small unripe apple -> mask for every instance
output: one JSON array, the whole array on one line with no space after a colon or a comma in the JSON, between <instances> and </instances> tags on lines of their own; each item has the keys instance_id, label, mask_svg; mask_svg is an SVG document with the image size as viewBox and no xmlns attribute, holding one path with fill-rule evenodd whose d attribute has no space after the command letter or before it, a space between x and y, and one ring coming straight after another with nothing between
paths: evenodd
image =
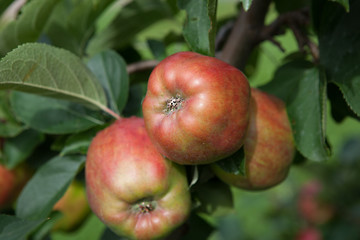
<instances>
[{"instance_id":1,"label":"small unripe apple","mask_svg":"<svg viewBox=\"0 0 360 240\"><path fill-rule=\"evenodd\" d=\"M226 171L216 163L211 165L214 172L220 179L227 183L237 187L249 190L260 190L272 187L280 183L286 178L295 153L294 141L291 126L287 114L284 102L276 97L254 88L251 89L250 118L243 148L245 157L245 176L238 174L234 174Z\"/></svg>"},{"instance_id":2,"label":"small unripe apple","mask_svg":"<svg viewBox=\"0 0 360 240\"><path fill-rule=\"evenodd\" d=\"M321 195L324 188L321 182L317 180L311 180L303 185L300 190L298 201L298 209L301 216L308 222L312 224L323 224L329 221L333 217L335 213L335 209L333 205L321 199Z\"/></svg>"},{"instance_id":3,"label":"small unripe apple","mask_svg":"<svg viewBox=\"0 0 360 240\"><path fill-rule=\"evenodd\" d=\"M88 151L85 170L86 174L87 197L92 211L116 234L132 239L156 239L166 236L186 220L190 212L191 202L186 175L184 167L166 159L155 148L147 134L143 119L132 117L118 120L108 127L97 134L92 141Z\"/></svg>"},{"instance_id":4,"label":"small unripe apple","mask_svg":"<svg viewBox=\"0 0 360 240\"><path fill-rule=\"evenodd\" d=\"M61 212L62 216L56 222L53 227L53 231L63 231L68 232L77 229L86 218L90 212L90 209L87 201L85 187L77 181L72 182L67 190L60 200L54 205L53 210Z\"/></svg>"},{"instance_id":5,"label":"small unripe apple","mask_svg":"<svg viewBox=\"0 0 360 240\"><path fill-rule=\"evenodd\" d=\"M162 154L171 160L181 164L205 164L213 162L228 156L235 152L242 146L248 122L248 113L250 94L249 84L244 74L234 67L218 59L191 52L180 52L166 58L155 67L149 78L147 92L142 105L145 124L150 137L155 145Z\"/></svg>"}]
</instances>

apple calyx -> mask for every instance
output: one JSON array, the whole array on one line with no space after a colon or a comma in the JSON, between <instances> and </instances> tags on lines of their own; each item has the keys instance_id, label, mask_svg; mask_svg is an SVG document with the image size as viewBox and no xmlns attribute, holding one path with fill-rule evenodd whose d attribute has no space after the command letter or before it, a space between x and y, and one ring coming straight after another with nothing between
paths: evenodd
<instances>
[{"instance_id":1,"label":"apple calyx","mask_svg":"<svg viewBox=\"0 0 360 240\"><path fill-rule=\"evenodd\" d=\"M132 207L132 211L139 214L146 214L151 212L155 210L157 206L157 202L151 199L143 199L139 201Z\"/></svg>"},{"instance_id":2,"label":"apple calyx","mask_svg":"<svg viewBox=\"0 0 360 240\"><path fill-rule=\"evenodd\" d=\"M176 94L175 96L171 98L166 101L166 106L164 110L165 113L169 114L176 111L180 110L182 107L182 103L184 102L184 98L179 94Z\"/></svg>"}]
</instances>

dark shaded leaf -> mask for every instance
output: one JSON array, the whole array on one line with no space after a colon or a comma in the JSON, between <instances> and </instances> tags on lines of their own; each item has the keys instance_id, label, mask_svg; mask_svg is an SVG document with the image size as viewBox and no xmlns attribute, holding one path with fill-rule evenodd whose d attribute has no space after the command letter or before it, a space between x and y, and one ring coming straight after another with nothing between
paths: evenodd
<instances>
[{"instance_id":1,"label":"dark shaded leaf","mask_svg":"<svg viewBox=\"0 0 360 240\"><path fill-rule=\"evenodd\" d=\"M78 132L91 128L95 126L104 124L103 116L98 112L88 109L82 105L74 103L69 101L45 97L32 94L14 91L11 96L11 105L15 114L19 120L23 122L32 128L44 133L55 134L62 134Z\"/></svg>"},{"instance_id":2,"label":"dark shaded leaf","mask_svg":"<svg viewBox=\"0 0 360 240\"><path fill-rule=\"evenodd\" d=\"M246 176L246 162L244 148L242 147L236 152L230 156L226 158L216 162L215 164L225 171L233 174L238 175Z\"/></svg>"},{"instance_id":3,"label":"dark shaded leaf","mask_svg":"<svg viewBox=\"0 0 360 240\"><path fill-rule=\"evenodd\" d=\"M354 64L360 62L360 33L359 29L360 15L360 2L355 0L356 1L350 1L350 8L352 10L348 13L336 3L326 2L319 3L316 22L318 25L319 47L320 53L320 62L325 68L328 74L329 74L328 79L336 84L340 88L349 107L360 117L360 64Z\"/></svg>"},{"instance_id":4,"label":"dark shaded leaf","mask_svg":"<svg viewBox=\"0 0 360 240\"><path fill-rule=\"evenodd\" d=\"M3 215L0 215L0 240L19 240L28 239L28 236L39 226L45 221L45 219L39 220L25 220L15 217L16 216L5 215L1 214Z\"/></svg>"},{"instance_id":5,"label":"dark shaded leaf","mask_svg":"<svg viewBox=\"0 0 360 240\"><path fill-rule=\"evenodd\" d=\"M67 49L79 56L84 56L87 48L88 42L94 34L96 22L98 18L104 11L114 0L94 0L90 1L62 1L54 11L52 15L51 21L47 26L46 31L46 35L49 39L52 45Z\"/></svg>"},{"instance_id":6,"label":"dark shaded leaf","mask_svg":"<svg viewBox=\"0 0 360 240\"><path fill-rule=\"evenodd\" d=\"M325 121L326 111L326 82L323 71L312 66L312 64L304 61L294 61L286 64L278 69L272 81L260 89L277 96L283 100L286 104L288 113L293 130L296 146L302 155L308 159L316 161L321 161L326 160L329 154L329 150L325 141L326 125Z\"/></svg>"},{"instance_id":7,"label":"dark shaded leaf","mask_svg":"<svg viewBox=\"0 0 360 240\"><path fill-rule=\"evenodd\" d=\"M44 141L44 135L34 130L30 129L25 131L24 131L19 135L13 138L9 138L5 140L3 151L5 160L4 162L7 167L11 169L15 167L19 164L27 159L33 152L38 145Z\"/></svg>"},{"instance_id":8,"label":"dark shaded leaf","mask_svg":"<svg viewBox=\"0 0 360 240\"><path fill-rule=\"evenodd\" d=\"M76 156L57 156L41 166L32 178L27 184L21 193L18 199L16 209L16 215L21 218L33 220L46 218L52 210L54 204L61 198L76 175L84 165L86 157L84 156L78 155Z\"/></svg>"}]
</instances>

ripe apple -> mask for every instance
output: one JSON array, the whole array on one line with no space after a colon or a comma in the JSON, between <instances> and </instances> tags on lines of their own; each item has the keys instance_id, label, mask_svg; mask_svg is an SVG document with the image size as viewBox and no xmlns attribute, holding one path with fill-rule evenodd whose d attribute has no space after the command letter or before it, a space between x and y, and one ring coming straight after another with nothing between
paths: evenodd
<instances>
[{"instance_id":1,"label":"ripe apple","mask_svg":"<svg viewBox=\"0 0 360 240\"><path fill-rule=\"evenodd\" d=\"M14 172L9 170L4 166L0 164L0 210L10 207L13 202L15 196L14 195L14 191L15 187L16 177Z\"/></svg>"},{"instance_id":2,"label":"ripe apple","mask_svg":"<svg viewBox=\"0 0 360 240\"><path fill-rule=\"evenodd\" d=\"M327 222L334 216L335 210L333 206L328 202L323 199L321 199L321 195L323 190L323 186L321 182L317 180L311 180L303 185L300 190L298 202L298 209L301 216L307 221L312 224L323 224Z\"/></svg>"},{"instance_id":3,"label":"ripe apple","mask_svg":"<svg viewBox=\"0 0 360 240\"><path fill-rule=\"evenodd\" d=\"M157 148L167 158L180 164L207 164L218 160L230 155L238 150L243 143L248 121L248 113L250 94L250 89L247 79L241 71L230 65L215 58L201 55L193 52L180 52L166 58L155 67L149 78L147 92L142 105L143 112L146 128L150 137Z\"/></svg>"},{"instance_id":4,"label":"ripe apple","mask_svg":"<svg viewBox=\"0 0 360 240\"><path fill-rule=\"evenodd\" d=\"M54 205L53 210L61 212L62 216L56 222L53 227L53 231L62 231L69 232L77 229L86 218L90 212L90 209L87 201L85 187L77 181L72 182L67 190L60 200Z\"/></svg>"},{"instance_id":5,"label":"ripe apple","mask_svg":"<svg viewBox=\"0 0 360 240\"><path fill-rule=\"evenodd\" d=\"M88 201L93 212L116 234L133 239L153 239L165 236L186 220L190 212L191 202L186 175L184 167L166 159L155 148L147 134L143 119L135 117L119 119L108 127L97 134L92 141L88 150L85 171Z\"/></svg>"},{"instance_id":6,"label":"ripe apple","mask_svg":"<svg viewBox=\"0 0 360 240\"><path fill-rule=\"evenodd\" d=\"M276 97L252 87L251 91L250 112L249 123L243 148L245 159L245 176L238 174L238 175L225 171L217 162L211 165L214 172L220 179L227 183L237 187L249 190L260 190L269 188L276 185L281 182L286 178L295 153L294 141L291 127L283 101Z\"/></svg>"},{"instance_id":7,"label":"ripe apple","mask_svg":"<svg viewBox=\"0 0 360 240\"><path fill-rule=\"evenodd\" d=\"M0 164L0 211L10 209L19 195L21 191L29 179L31 178L32 172L25 164L21 164L17 167L13 169L9 169L4 166Z\"/></svg>"},{"instance_id":8,"label":"ripe apple","mask_svg":"<svg viewBox=\"0 0 360 240\"><path fill-rule=\"evenodd\" d=\"M295 238L295 240L321 240L323 239L321 231L313 227L308 227L304 229L301 229L297 234Z\"/></svg>"}]
</instances>

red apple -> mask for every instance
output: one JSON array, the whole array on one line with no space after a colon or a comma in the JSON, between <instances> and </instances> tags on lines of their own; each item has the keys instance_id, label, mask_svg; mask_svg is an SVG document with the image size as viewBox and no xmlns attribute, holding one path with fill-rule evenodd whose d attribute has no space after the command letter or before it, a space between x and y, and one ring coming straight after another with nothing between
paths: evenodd
<instances>
[{"instance_id":1,"label":"red apple","mask_svg":"<svg viewBox=\"0 0 360 240\"><path fill-rule=\"evenodd\" d=\"M230 65L215 58L201 55L193 52L180 52L166 58L155 67L149 78L147 92L142 105L145 124L150 137L160 152L169 159L181 164L204 164L213 162L230 155L238 150L243 143L248 121L248 113L250 94L250 88L247 80L243 73Z\"/></svg>"},{"instance_id":2,"label":"red apple","mask_svg":"<svg viewBox=\"0 0 360 240\"><path fill-rule=\"evenodd\" d=\"M220 179L227 183L237 187L249 190L260 190L269 188L278 184L286 178L295 153L294 141L291 127L283 101L271 95L254 88L251 91L250 114L250 118L243 148L245 155L245 177L241 174L237 175L226 171L216 163L211 165L214 172Z\"/></svg>"},{"instance_id":3,"label":"red apple","mask_svg":"<svg viewBox=\"0 0 360 240\"><path fill-rule=\"evenodd\" d=\"M53 231L63 231L68 232L77 229L86 218L90 212L90 209L87 201L85 187L79 181L74 181L69 187L65 193L59 201L54 205L53 210L58 211L62 213L62 217L58 219L53 227Z\"/></svg>"},{"instance_id":4,"label":"red apple","mask_svg":"<svg viewBox=\"0 0 360 240\"><path fill-rule=\"evenodd\" d=\"M147 134L143 119L132 117L118 120L106 129L99 132L92 142L89 148L86 163L86 175L87 195L90 207L97 216L111 229L118 235L133 239L153 239L165 236L186 220L190 212L191 201L188 189L188 184L184 167L165 159L155 148Z\"/></svg>"},{"instance_id":5,"label":"red apple","mask_svg":"<svg viewBox=\"0 0 360 240\"><path fill-rule=\"evenodd\" d=\"M28 167L24 164L20 164L19 166L11 170L0 164L0 211L11 208L23 188L32 175L32 171L28 169Z\"/></svg>"},{"instance_id":6,"label":"red apple","mask_svg":"<svg viewBox=\"0 0 360 240\"><path fill-rule=\"evenodd\" d=\"M334 207L329 203L320 198L323 190L323 186L321 182L317 180L311 180L303 185L300 190L298 202L298 209L301 216L307 221L312 224L323 224L329 221L334 215Z\"/></svg>"},{"instance_id":7,"label":"red apple","mask_svg":"<svg viewBox=\"0 0 360 240\"><path fill-rule=\"evenodd\" d=\"M295 240L322 240L322 233L317 229L313 227L307 227L309 228L302 229L298 232L295 238Z\"/></svg>"},{"instance_id":8,"label":"red apple","mask_svg":"<svg viewBox=\"0 0 360 240\"><path fill-rule=\"evenodd\" d=\"M4 166L0 164L0 210L10 207L14 199L14 193L16 178L15 173L9 170Z\"/></svg>"}]
</instances>

